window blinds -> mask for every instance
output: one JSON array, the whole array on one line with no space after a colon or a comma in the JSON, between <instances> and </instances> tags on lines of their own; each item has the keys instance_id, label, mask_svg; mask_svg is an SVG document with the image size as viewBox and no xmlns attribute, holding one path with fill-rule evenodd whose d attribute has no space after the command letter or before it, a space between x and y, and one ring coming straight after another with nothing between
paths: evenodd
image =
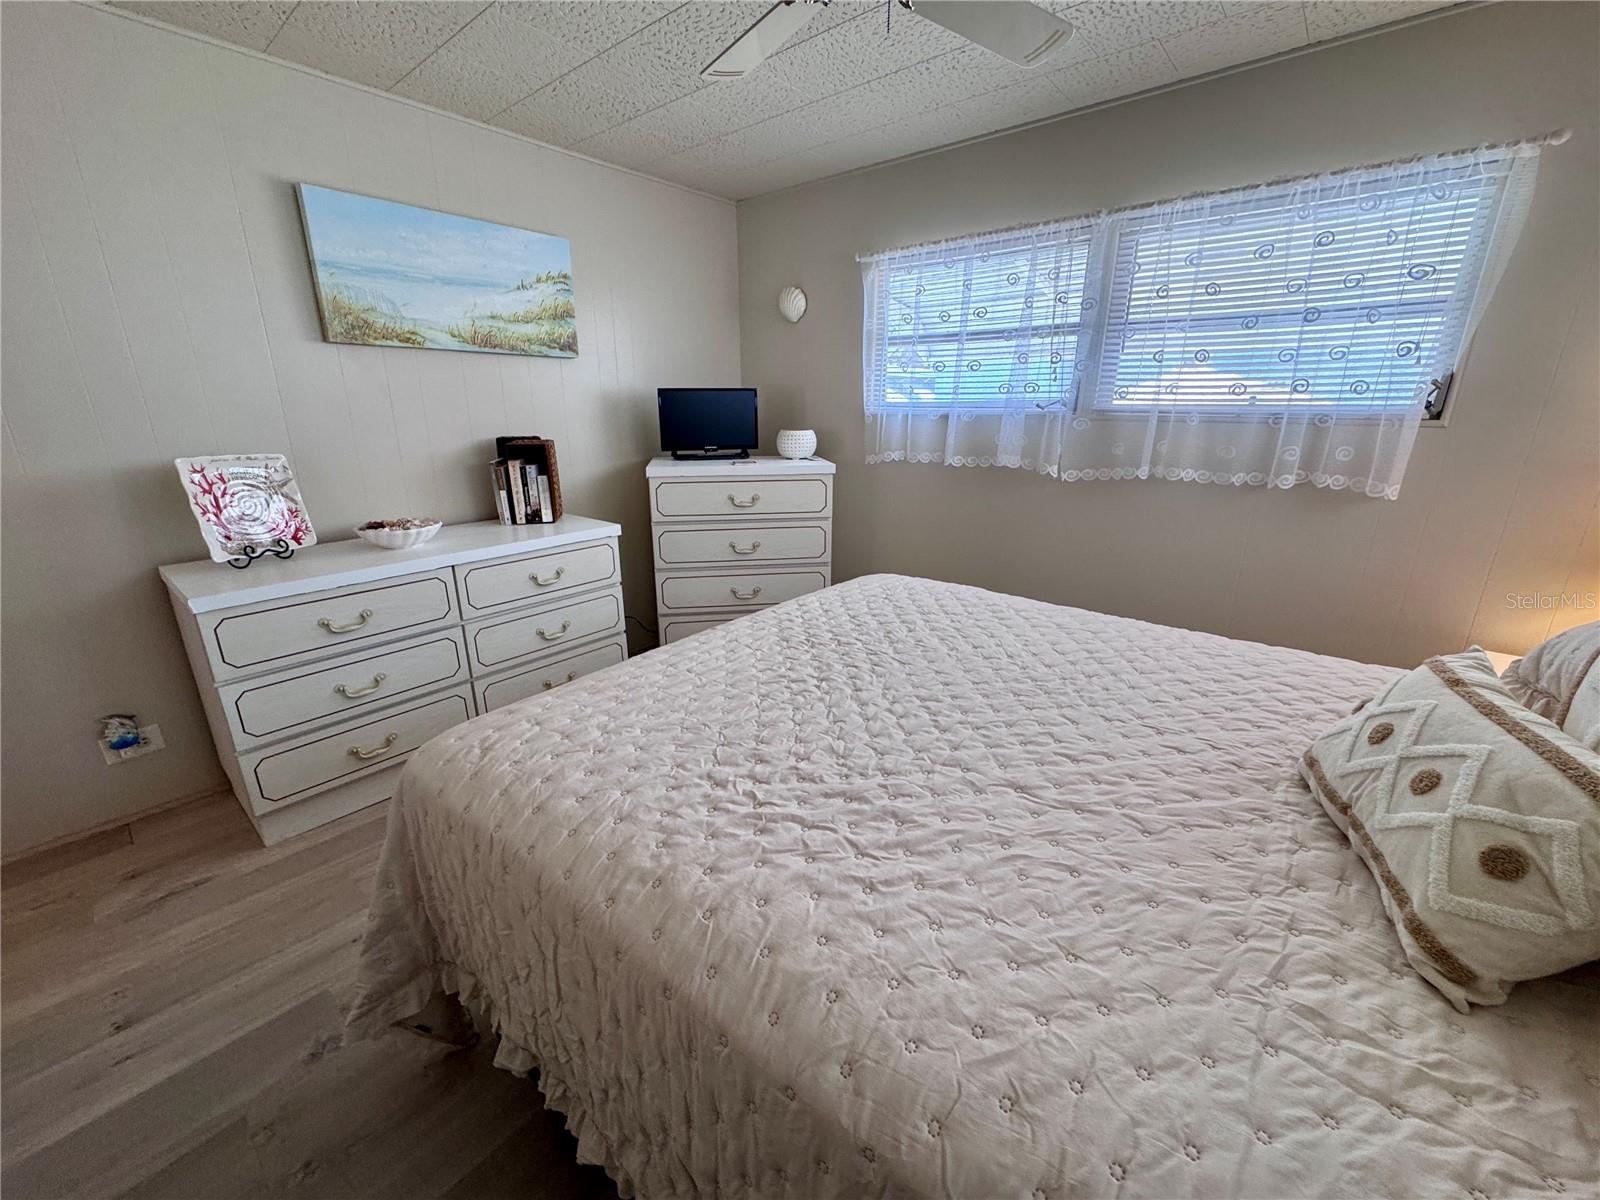
<instances>
[{"instance_id":1,"label":"window blinds","mask_svg":"<svg viewBox=\"0 0 1600 1200\"><path fill-rule=\"evenodd\" d=\"M1065 479L1150 477L1286 487L1303 482L1393 497L1429 394L1458 364L1530 206L1540 144L1529 142L1328 173L865 256L863 372L870 461L900 460L1023 467Z\"/></svg>"}]
</instances>

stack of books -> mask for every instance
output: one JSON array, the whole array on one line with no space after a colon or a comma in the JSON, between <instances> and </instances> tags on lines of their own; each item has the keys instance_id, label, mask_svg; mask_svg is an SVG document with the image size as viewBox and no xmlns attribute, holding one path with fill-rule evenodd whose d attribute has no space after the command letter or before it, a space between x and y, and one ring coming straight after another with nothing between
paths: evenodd
<instances>
[{"instance_id":1,"label":"stack of books","mask_svg":"<svg viewBox=\"0 0 1600 1200\"><path fill-rule=\"evenodd\" d=\"M497 458L490 465L498 517L502 524L515 525L551 523L559 519L562 510L559 479L553 440L536 437L500 437L496 443Z\"/></svg>"}]
</instances>

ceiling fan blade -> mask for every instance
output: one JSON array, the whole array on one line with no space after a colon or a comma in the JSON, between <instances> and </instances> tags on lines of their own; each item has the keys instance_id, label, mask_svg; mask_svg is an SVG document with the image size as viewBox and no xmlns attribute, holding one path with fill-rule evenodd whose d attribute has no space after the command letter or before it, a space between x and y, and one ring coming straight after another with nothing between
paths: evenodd
<instances>
[{"instance_id":1,"label":"ceiling fan blade","mask_svg":"<svg viewBox=\"0 0 1600 1200\"><path fill-rule=\"evenodd\" d=\"M707 80L720 80L741 78L778 50L796 32L815 17L824 5L806 0L782 0L770 9L701 72L701 77Z\"/></svg>"},{"instance_id":2,"label":"ceiling fan blade","mask_svg":"<svg viewBox=\"0 0 1600 1200\"><path fill-rule=\"evenodd\" d=\"M1044 63L1065 47L1075 29L1071 23L1033 4L1017 0L915 0L911 11L1023 67L1035 67Z\"/></svg>"}]
</instances>

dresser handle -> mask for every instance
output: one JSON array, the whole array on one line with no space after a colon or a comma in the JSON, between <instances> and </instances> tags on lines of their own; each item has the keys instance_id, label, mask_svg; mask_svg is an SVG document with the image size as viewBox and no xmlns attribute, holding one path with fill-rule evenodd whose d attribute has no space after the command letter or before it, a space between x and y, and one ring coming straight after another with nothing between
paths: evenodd
<instances>
[{"instance_id":1,"label":"dresser handle","mask_svg":"<svg viewBox=\"0 0 1600 1200\"><path fill-rule=\"evenodd\" d=\"M544 690L550 690L571 682L578 678L578 673L570 670L565 679L561 681L544 680L542 685Z\"/></svg>"},{"instance_id":2,"label":"dresser handle","mask_svg":"<svg viewBox=\"0 0 1600 1200\"><path fill-rule=\"evenodd\" d=\"M736 554L743 555L747 555L752 554L759 550L761 544L758 540L752 542L748 548L742 548L732 541L728 543L730 550Z\"/></svg>"},{"instance_id":3,"label":"dresser handle","mask_svg":"<svg viewBox=\"0 0 1600 1200\"><path fill-rule=\"evenodd\" d=\"M759 502L761 496L757 493L752 493L750 499L746 501L738 500L731 492L727 497L728 501L736 507L743 508L747 508L752 507Z\"/></svg>"},{"instance_id":4,"label":"dresser handle","mask_svg":"<svg viewBox=\"0 0 1600 1200\"><path fill-rule=\"evenodd\" d=\"M328 617L319 618L317 624L326 631L335 634L342 634L356 630L364 626L373 615L372 610L363 608L355 621L342 625L336 624Z\"/></svg>"},{"instance_id":5,"label":"dresser handle","mask_svg":"<svg viewBox=\"0 0 1600 1200\"><path fill-rule=\"evenodd\" d=\"M368 749L363 749L358 746L350 746L347 752L358 759L365 760L376 758L388 753L393 747L398 738L398 733L390 733L378 745Z\"/></svg>"},{"instance_id":6,"label":"dresser handle","mask_svg":"<svg viewBox=\"0 0 1600 1200\"><path fill-rule=\"evenodd\" d=\"M558 567L553 576L545 577L541 577L535 572L529 574L529 579L538 586L549 586L559 581L565 575L565 567Z\"/></svg>"},{"instance_id":7,"label":"dresser handle","mask_svg":"<svg viewBox=\"0 0 1600 1200\"><path fill-rule=\"evenodd\" d=\"M736 599L743 600L750 600L759 596L762 590L761 586L756 586L747 593L741 593L736 587L730 587L730 592Z\"/></svg>"},{"instance_id":8,"label":"dresser handle","mask_svg":"<svg viewBox=\"0 0 1600 1200\"><path fill-rule=\"evenodd\" d=\"M542 626L536 629L537 635L544 640L549 641L557 640L562 637L570 630L571 624L570 619L563 621L558 631L554 633L549 633Z\"/></svg>"},{"instance_id":9,"label":"dresser handle","mask_svg":"<svg viewBox=\"0 0 1600 1200\"><path fill-rule=\"evenodd\" d=\"M370 694L378 690L383 684L387 678L386 673L380 672L375 674L370 685L357 687L342 683L335 686L334 690L339 694L347 698L356 698Z\"/></svg>"}]
</instances>

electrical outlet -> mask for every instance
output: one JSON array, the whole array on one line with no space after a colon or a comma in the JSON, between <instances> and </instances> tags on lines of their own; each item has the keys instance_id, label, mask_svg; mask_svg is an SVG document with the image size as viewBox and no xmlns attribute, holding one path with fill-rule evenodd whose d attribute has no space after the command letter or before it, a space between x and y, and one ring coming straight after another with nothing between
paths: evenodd
<instances>
[{"instance_id":1,"label":"electrical outlet","mask_svg":"<svg viewBox=\"0 0 1600 1200\"><path fill-rule=\"evenodd\" d=\"M99 743L103 756L108 764L113 765L158 751L165 748L164 740L158 723L139 727L140 743L122 750L114 750L103 740Z\"/></svg>"}]
</instances>

